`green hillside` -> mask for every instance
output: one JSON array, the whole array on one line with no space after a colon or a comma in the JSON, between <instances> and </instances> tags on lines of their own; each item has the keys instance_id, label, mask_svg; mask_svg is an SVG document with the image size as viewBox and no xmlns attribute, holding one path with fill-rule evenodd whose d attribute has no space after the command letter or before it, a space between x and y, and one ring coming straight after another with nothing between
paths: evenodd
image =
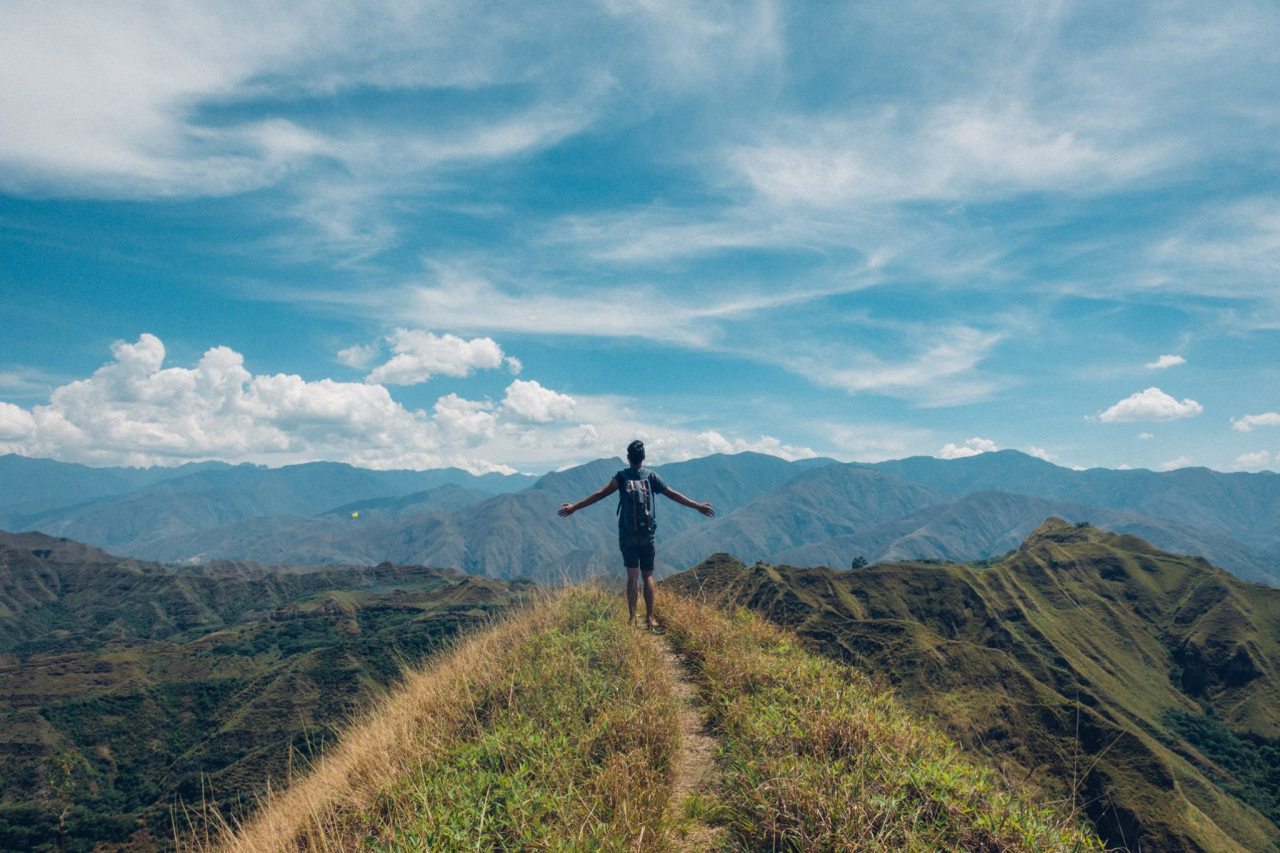
<instances>
[{"instance_id":1,"label":"green hillside","mask_svg":"<svg viewBox=\"0 0 1280 853\"><path fill-rule=\"evenodd\" d=\"M1072 811L1033 806L1020 785L1002 781L852 668L812 656L794 638L745 611L731 616L689 600L664 599L665 639L627 627L618 595L577 586L486 631L414 674L343 736L310 773L276 795L244 825L232 826L193 846L227 853L312 850L850 850L1090 851L1102 849L1096 838L1076 827Z\"/></svg>"},{"instance_id":2,"label":"green hillside","mask_svg":"<svg viewBox=\"0 0 1280 853\"><path fill-rule=\"evenodd\" d=\"M1038 782L1050 798L1076 797L1105 840L1113 846L1176 851L1269 849L1280 836L1276 754L1280 739L1280 591L1239 581L1201 560L1162 553L1139 539L1051 519L1006 558L985 564L903 563L840 571L743 564L723 554L664 582L669 589L751 608L798 632L811 647L891 682L907 703L937 720L957 739L996 758L1010 774Z\"/></svg>"},{"instance_id":3,"label":"green hillside","mask_svg":"<svg viewBox=\"0 0 1280 853\"><path fill-rule=\"evenodd\" d=\"M292 762L318 754L352 715L401 672L464 632L526 599L529 587L470 577L454 571L386 564L365 568L327 568L323 571L269 570L254 565L222 563L187 572L115 557L89 547L36 534L0 536L0 850L88 850L98 843L132 843L132 849L147 850L171 844L174 804L211 802L231 816L286 779Z\"/></svg>"}]
</instances>

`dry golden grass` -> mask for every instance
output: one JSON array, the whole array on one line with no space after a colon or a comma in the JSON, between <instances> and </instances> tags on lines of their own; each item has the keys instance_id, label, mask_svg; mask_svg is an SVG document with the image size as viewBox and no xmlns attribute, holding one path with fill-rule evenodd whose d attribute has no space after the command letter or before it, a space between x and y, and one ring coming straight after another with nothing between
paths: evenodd
<instances>
[{"instance_id":1,"label":"dry golden grass","mask_svg":"<svg viewBox=\"0 0 1280 853\"><path fill-rule=\"evenodd\" d=\"M542 606L523 611L474 636L437 658L425 669L406 672L401 684L373 707L360 722L354 723L309 773L272 795L242 827L221 826L213 829L212 845L198 843L197 848L212 846L230 853L297 850L331 851L352 849L356 840L349 837L347 814L365 812L388 780L407 775L420 766L425 755L453 740L474 712L469 699L478 682L509 668L508 659L524 638L544 628L554 617L552 607Z\"/></svg>"},{"instance_id":2,"label":"dry golden grass","mask_svg":"<svg viewBox=\"0 0 1280 853\"><path fill-rule=\"evenodd\" d=\"M679 741L674 697L654 643L642 643L623 622L617 596L580 587L563 592L467 640L420 671L407 674L403 683L349 730L306 776L272 795L242 827L219 826L202 842L188 842L189 849L235 851L298 851L531 848L666 849L672 759Z\"/></svg>"}]
</instances>

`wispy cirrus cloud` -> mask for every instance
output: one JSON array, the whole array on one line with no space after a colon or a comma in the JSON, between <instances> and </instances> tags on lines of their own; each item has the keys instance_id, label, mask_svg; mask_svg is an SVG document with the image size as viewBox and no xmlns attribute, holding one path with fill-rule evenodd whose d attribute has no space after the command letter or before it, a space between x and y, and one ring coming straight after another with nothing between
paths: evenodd
<instances>
[{"instance_id":1,"label":"wispy cirrus cloud","mask_svg":"<svg viewBox=\"0 0 1280 853\"><path fill-rule=\"evenodd\" d=\"M795 346L769 351L764 360L776 359L777 363L816 384L855 394L868 392L909 399L924 407L960 405L984 399L1005 385L1005 379L979 373L977 369L1004 337L1004 332L954 325L942 328L922 323L911 331L912 342L905 358L891 360L872 350L842 345Z\"/></svg>"}]
</instances>

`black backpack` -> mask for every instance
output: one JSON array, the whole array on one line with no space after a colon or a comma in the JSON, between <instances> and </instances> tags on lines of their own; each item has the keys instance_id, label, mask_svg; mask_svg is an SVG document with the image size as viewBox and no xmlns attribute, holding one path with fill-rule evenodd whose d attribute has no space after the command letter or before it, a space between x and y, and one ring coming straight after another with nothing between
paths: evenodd
<instances>
[{"instance_id":1,"label":"black backpack","mask_svg":"<svg viewBox=\"0 0 1280 853\"><path fill-rule=\"evenodd\" d=\"M626 469L615 475L618 485L619 496L618 513L620 534L640 537L652 534L656 529L656 523L651 472L642 469Z\"/></svg>"}]
</instances>

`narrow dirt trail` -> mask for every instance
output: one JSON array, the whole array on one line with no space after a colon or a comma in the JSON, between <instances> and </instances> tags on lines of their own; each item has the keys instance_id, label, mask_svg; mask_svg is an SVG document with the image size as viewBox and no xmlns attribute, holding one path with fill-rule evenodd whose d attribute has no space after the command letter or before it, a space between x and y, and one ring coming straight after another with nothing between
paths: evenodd
<instances>
[{"instance_id":1,"label":"narrow dirt trail","mask_svg":"<svg viewBox=\"0 0 1280 853\"><path fill-rule=\"evenodd\" d=\"M725 832L702 821L695 804L697 800L711 801L718 776L715 762L717 747L716 739L707 732L706 714L696 687L690 677L687 666L664 639L654 636L653 641L660 644L665 674L670 680L679 703L680 748L675 760L670 806L678 834L676 840L682 850L702 851L721 849Z\"/></svg>"}]
</instances>

